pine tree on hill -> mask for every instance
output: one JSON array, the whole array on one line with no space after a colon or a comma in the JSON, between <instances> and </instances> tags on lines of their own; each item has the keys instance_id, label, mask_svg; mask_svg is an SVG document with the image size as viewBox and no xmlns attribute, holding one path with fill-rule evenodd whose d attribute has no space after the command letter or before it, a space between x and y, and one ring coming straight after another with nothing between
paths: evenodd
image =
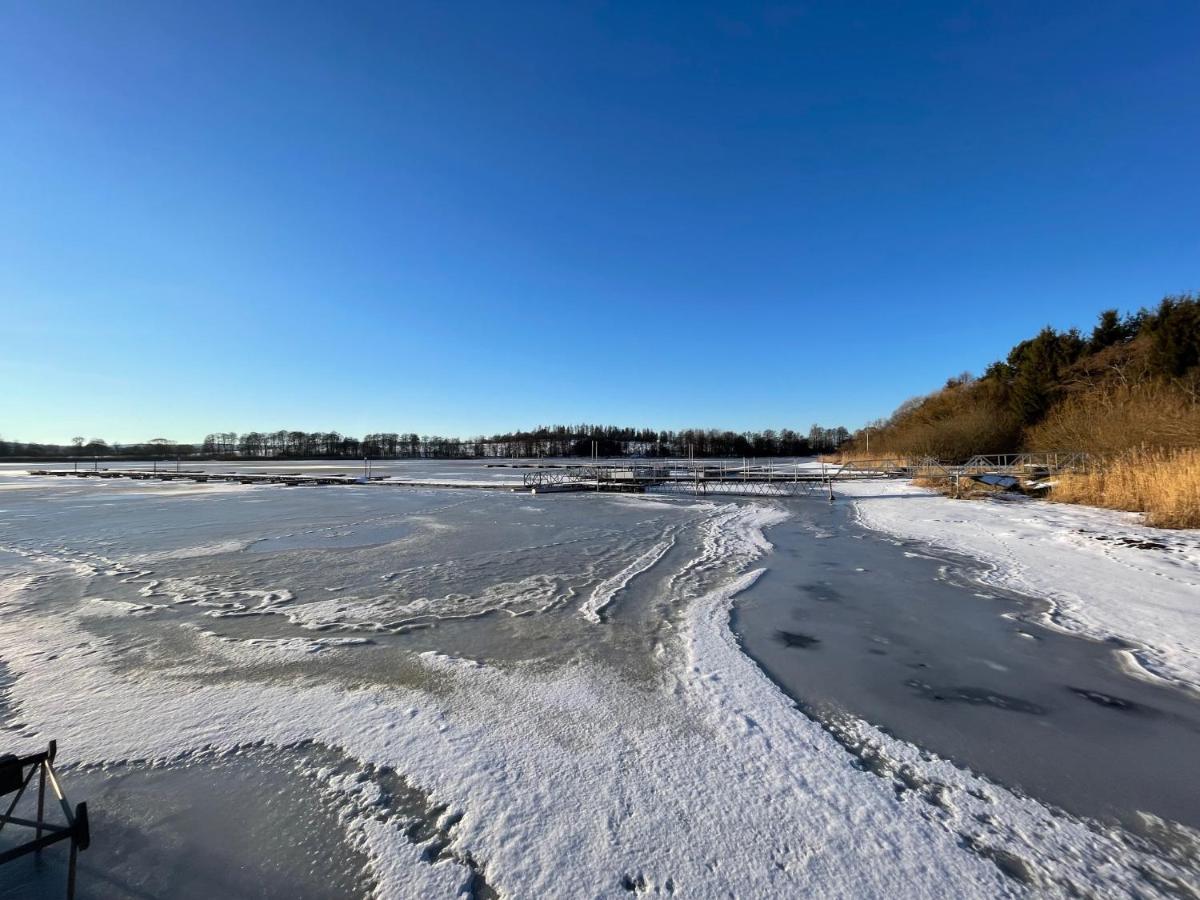
<instances>
[{"instance_id":1,"label":"pine tree on hill","mask_svg":"<svg viewBox=\"0 0 1200 900\"><path fill-rule=\"evenodd\" d=\"M1160 373L1173 377L1181 377L1200 364L1200 301L1193 297L1185 296L1178 298L1168 298L1163 300L1154 314L1146 318L1146 329L1151 336L1150 361L1153 368Z\"/></svg>"}]
</instances>

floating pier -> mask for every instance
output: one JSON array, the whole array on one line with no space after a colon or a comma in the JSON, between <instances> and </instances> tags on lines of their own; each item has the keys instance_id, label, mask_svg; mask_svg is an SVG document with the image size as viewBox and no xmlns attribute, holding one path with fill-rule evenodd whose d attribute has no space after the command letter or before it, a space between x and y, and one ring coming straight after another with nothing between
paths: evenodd
<instances>
[{"instance_id":1,"label":"floating pier","mask_svg":"<svg viewBox=\"0 0 1200 900\"><path fill-rule=\"evenodd\" d=\"M300 472L215 472L200 470L91 469L69 470L47 469L30 470L30 475L81 478L233 483L296 486L333 485L368 485L384 487L443 488L539 493L594 492L640 493L652 489L685 493L713 493L785 495L827 490L831 481L862 478L899 477L899 472L859 468L843 471L839 465L814 469L793 464L757 464L738 462L665 461L652 463L561 465L532 468L523 474L522 483L488 483L394 478L385 475L311 474Z\"/></svg>"},{"instance_id":2,"label":"floating pier","mask_svg":"<svg viewBox=\"0 0 1200 900\"><path fill-rule=\"evenodd\" d=\"M784 496L832 492L832 483L838 481L903 477L903 473L893 467L851 468L839 465L822 465L818 467L793 463L758 463L747 461L712 461L686 460L583 465L527 472L523 478L524 486L535 493L569 490L588 490L614 492L642 492L651 491L673 493Z\"/></svg>"},{"instance_id":3,"label":"floating pier","mask_svg":"<svg viewBox=\"0 0 1200 900\"><path fill-rule=\"evenodd\" d=\"M360 484L385 480L385 476L368 476L341 474L310 475L300 472L278 473L246 472L212 472L200 470L173 470L167 471L110 469L76 470L30 470L30 475L87 478L174 481L189 481L198 483L219 482L250 484L313 485Z\"/></svg>"},{"instance_id":4,"label":"floating pier","mask_svg":"<svg viewBox=\"0 0 1200 900\"><path fill-rule=\"evenodd\" d=\"M366 485L389 487L523 491L540 494L583 491L638 493L649 491L672 493L789 496L822 493L832 497L835 482L924 477L945 480L957 486L963 478L1000 486L1035 483L1063 471L1079 470L1089 463L1085 453L1041 453L977 456L962 464L948 464L932 458L855 460L838 463L790 463L750 461L674 460L578 464L492 464L525 469L521 484L409 479L372 474L368 464L362 474L281 472L132 469L30 469L30 475L86 478L265 484L292 486L339 485Z\"/></svg>"}]
</instances>

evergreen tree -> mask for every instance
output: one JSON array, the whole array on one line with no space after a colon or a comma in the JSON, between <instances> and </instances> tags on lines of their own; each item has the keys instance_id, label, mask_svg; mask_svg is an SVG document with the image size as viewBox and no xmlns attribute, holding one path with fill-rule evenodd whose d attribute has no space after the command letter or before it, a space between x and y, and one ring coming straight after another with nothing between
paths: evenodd
<instances>
[{"instance_id":1,"label":"evergreen tree","mask_svg":"<svg viewBox=\"0 0 1200 900\"><path fill-rule=\"evenodd\" d=\"M1051 405L1059 380L1060 371L1067 362L1068 351L1062 340L1067 336L1060 335L1047 326L1035 338L1018 344L1009 355L1008 364L1014 372L1009 398L1012 409L1024 425L1034 424L1042 418Z\"/></svg>"},{"instance_id":2,"label":"evergreen tree","mask_svg":"<svg viewBox=\"0 0 1200 900\"><path fill-rule=\"evenodd\" d=\"M1190 296L1164 299L1154 314L1146 317L1146 329L1151 336L1150 364L1157 373L1177 377L1182 376L1200 363L1200 301Z\"/></svg>"},{"instance_id":3,"label":"evergreen tree","mask_svg":"<svg viewBox=\"0 0 1200 900\"><path fill-rule=\"evenodd\" d=\"M1116 309L1108 309L1101 313L1088 343L1088 351L1093 353L1111 346L1128 341L1135 333L1129 320L1122 320Z\"/></svg>"}]
</instances>

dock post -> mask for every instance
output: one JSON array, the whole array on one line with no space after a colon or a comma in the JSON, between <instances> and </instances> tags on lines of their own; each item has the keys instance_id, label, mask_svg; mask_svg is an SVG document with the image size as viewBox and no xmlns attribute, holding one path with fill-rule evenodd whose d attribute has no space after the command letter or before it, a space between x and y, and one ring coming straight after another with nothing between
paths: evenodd
<instances>
[{"instance_id":1,"label":"dock post","mask_svg":"<svg viewBox=\"0 0 1200 900\"><path fill-rule=\"evenodd\" d=\"M42 828L44 820L45 777L45 766L43 763L39 768L38 802L37 811L36 838L40 840L42 833ZM40 854L40 847L37 852Z\"/></svg>"},{"instance_id":2,"label":"dock post","mask_svg":"<svg viewBox=\"0 0 1200 900\"><path fill-rule=\"evenodd\" d=\"M74 900L75 894L76 873L77 861L77 843L73 836L70 845L66 894L67 900Z\"/></svg>"},{"instance_id":3,"label":"dock post","mask_svg":"<svg viewBox=\"0 0 1200 900\"><path fill-rule=\"evenodd\" d=\"M90 824L86 802L81 802L76 805L72 826L74 833L74 843L77 844L79 850L86 850L90 845Z\"/></svg>"}]
</instances>

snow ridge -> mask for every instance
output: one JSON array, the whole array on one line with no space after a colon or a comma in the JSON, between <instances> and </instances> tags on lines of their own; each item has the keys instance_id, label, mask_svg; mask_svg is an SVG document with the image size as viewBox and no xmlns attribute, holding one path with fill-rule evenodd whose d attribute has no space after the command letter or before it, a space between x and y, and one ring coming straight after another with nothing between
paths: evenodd
<instances>
[{"instance_id":1,"label":"snow ridge","mask_svg":"<svg viewBox=\"0 0 1200 900\"><path fill-rule=\"evenodd\" d=\"M579 610L588 621L598 624L601 622L601 613L634 578L652 568L676 545L676 533L672 528L666 539L656 544L619 572L598 584Z\"/></svg>"}]
</instances>

